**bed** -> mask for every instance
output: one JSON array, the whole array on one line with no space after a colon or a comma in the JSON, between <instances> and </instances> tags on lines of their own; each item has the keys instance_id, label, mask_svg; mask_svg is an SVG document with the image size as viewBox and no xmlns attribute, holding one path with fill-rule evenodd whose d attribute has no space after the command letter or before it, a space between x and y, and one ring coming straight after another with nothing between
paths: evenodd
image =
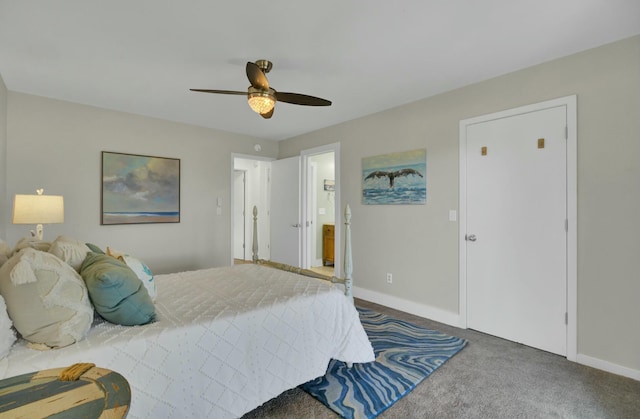
<instances>
[{"instance_id":1,"label":"bed","mask_svg":"<svg viewBox=\"0 0 640 419\"><path fill-rule=\"evenodd\" d=\"M329 360L333 358L349 363L373 362L374 355L350 296L345 296L341 287L328 281L304 276L257 263L155 276L158 291L155 303L155 322L140 326L116 325L96 316L85 338L62 348L42 351L32 350L24 339L20 339L12 346L8 355L0 361L0 379L33 371L70 365L79 362L91 362L101 367L116 371L126 377L132 388L132 400L128 418L188 417L239 417L286 390L324 374ZM350 291L351 269L350 256L346 255L347 262L346 289Z\"/></svg>"}]
</instances>

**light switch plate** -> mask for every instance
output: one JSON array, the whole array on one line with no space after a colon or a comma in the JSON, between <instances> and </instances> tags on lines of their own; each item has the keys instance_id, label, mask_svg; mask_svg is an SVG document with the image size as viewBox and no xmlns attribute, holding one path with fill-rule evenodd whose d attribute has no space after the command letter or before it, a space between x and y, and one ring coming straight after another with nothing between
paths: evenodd
<instances>
[{"instance_id":1,"label":"light switch plate","mask_svg":"<svg viewBox=\"0 0 640 419\"><path fill-rule=\"evenodd\" d=\"M450 210L449 213L449 221L457 221L457 211L455 210Z\"/></svg>"}]
</instances>

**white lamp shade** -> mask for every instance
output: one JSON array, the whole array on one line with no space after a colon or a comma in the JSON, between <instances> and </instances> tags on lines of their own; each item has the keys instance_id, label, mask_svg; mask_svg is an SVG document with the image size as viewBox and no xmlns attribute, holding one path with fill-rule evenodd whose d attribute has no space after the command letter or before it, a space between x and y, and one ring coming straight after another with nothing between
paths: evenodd
<instances>
[{"instance_id":1,"label":"white lamp shade","mask_svg":"<svg viewBox=\"0 0 640 419\"><path fill-rule=\"evenodd\" d=\"M43 224L64 223L64 209L63 196L47 195L24 195L16 194L14 198L13 215L12 224Z\"/></svg>"}]
</instances>

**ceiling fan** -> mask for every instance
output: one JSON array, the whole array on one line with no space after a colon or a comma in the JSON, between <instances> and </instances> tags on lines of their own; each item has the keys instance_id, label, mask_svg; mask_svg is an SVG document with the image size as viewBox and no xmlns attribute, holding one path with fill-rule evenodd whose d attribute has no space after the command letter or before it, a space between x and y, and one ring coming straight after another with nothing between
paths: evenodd
<instances>
[{"instance_id":1,"label":"ceiling fan","mask_svg":"<svg viewBox=\"0 0 640 419\"><path fill-rule=\"evenodd\" d=\"M246 67L246 73L251 85L249 86L247 91L212 90L208 89L190 89L191 91L198 92L237 95L246 95L250 106L255 112L260 114L263 118L268 119L273 116L275 103L277 101L306 106L329 106L333 103L328 100L312 96L297 93L279 92L270 87L265 74L271 70L273 65L269 60L257 60L255 63L251 62L247 62Z\"/></svg>"}]
</instances>

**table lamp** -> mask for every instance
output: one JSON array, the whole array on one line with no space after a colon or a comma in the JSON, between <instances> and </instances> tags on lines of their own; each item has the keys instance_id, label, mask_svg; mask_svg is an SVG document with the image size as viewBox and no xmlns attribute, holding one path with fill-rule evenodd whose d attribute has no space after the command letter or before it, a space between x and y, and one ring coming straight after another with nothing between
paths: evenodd
<instances>
[{"instance_id":1,"label":"table lamp","mask_svg":"<svg viewBox=\"0 0 640 419\"><path fill-rule=\"evenodd\" d=\"M38 240L43 240L43 224L64 223L64 209L63 196L49 195L43 195L43 189L37 189L37 195L28 195L16 194L14 199L12 224L37 224L35 234L32 230L31 232Z\"/></svg>"}]
</instances>

